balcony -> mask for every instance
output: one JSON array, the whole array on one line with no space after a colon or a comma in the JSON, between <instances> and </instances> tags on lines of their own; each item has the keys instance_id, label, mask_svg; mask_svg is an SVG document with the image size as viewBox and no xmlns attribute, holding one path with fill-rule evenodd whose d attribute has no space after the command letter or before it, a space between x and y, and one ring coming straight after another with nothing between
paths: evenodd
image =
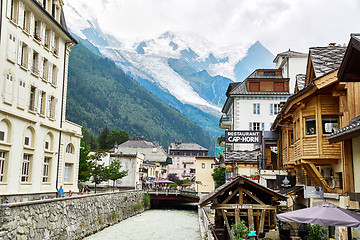
<instances>
[{"instance_id":1,"label":"balcony","mask_svg":"<svg viewBox=\"0 0 360 240\"><path fill-rule=\"evenodd\" d=\"M191 161L184 161L181 163L186 164L193 164L195 162Z\"/></svg>"},{"instance_id":2,"label":"balcony","mask_svg":"<svg viewBox=\"0 0 360 240\"><path fill-rule=\"evenodd\" d=\"M222 129L228 129L230 128L232 123L230 118L227 114L223 114L220 119L219 123L219 127Z\"/></svg>"},{"instance_id":3,"label":"balcony","mask_svg":"<svg viewBox=\"0 0 360 240\"><path fill-rule=\"evenodd\" d=\"M182 177L192 177L193 175L194 174L186 173L182 173Z\"/></svg>"}]
</instances>

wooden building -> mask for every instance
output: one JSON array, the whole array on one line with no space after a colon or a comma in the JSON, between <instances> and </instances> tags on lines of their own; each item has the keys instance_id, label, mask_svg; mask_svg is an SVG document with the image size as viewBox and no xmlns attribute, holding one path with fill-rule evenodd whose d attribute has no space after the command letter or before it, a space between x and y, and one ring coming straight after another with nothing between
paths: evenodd
<instances>
[{"instance_id":1,"label":"wooden building","mask_svg":"<svg viewBox=\"0 0 360 240\"><path fill-rule=\"evenodd\" d=\"M232 223L236 223L244 220L248 226L252 226L259 234L275 228L275 215L279 201L286 200L286 197L243 177L238 176L215 190L200 201L199 206L203 207L208 204L211 204L211 208L215 210L215 232L218 240L234 239L231 229Z\"/></svg>"},{"instance_id":2,"label":"wooden building","mask_svg":"<svg viewBox=\"0 0 360 240\"><path fill-rule=\"evenodd\" d=\"M344 153L344 149L342 143L330 144L326 137L338 130L338 126L343 126L344 110L344 86L338 82L337 73L345 52L346 48L340 46L330 45L327 47L322 47L310 48L304 88L292 95L284 105L273 124L272 129L279 130L279 151L280 161L292 174L297 175L297 183L307 185L322 186L326 192L342 192L342 190L351 188L351 184L347 179L351 177L349 173L345 172L345 166L342 160Z\"/></svg>"}]
</instances>

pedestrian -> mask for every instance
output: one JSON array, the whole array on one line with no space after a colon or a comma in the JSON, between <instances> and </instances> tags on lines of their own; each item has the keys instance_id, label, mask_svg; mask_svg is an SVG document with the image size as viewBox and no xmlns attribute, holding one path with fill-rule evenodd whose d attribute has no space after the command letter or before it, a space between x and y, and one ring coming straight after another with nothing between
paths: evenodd
<instances>
[{"instance_id":1,"label":"pedestrian","mask_svg":"<svg viewBox=\"0 0 360 240\"><path fill-rule=\"evenodd\" d=\"M88 185L87 184L85 188L86 192L90 193L90 189Z\"/></svg>"},{"instance_id":2,"label":"pedestrian","mask_svg":"<svg viewBox=\"0 0 360 240\"><path fill-rule=\"evenodd\" d=\"M70 189L69 192L69 197L72 197L73 193Z\"/></svg>"},{"instance_id":3,"label":"pedestrian","mask_svg":"<svg viewBox=\"0 0 360 240\"><path fill-rule=\"evenodd\" d=\"M58 196L61 197L59 198L64 197L64 189L62 188L62 184L58 190Z\"/></svg>"},{"instance_id":4,"label":"pedestrian","mask_svg":"<svg viewBox=\"0 0 360 240\"><path fill-rule=\"evenodd\" d=\"M12 203L17 203L18 201L16 197L14 197L12 201Z\"/></svg>"},{"instance_id":5,"label":"pedestrian","mask_svg":"<svg viewBox=\"0 0 360 240\"><path fill-rule=\"evenodd\" d=\"M81 193L82 194L86 193L86 189L85 186L82 186Z\"/></svg>"},{"instance_id":6,"label":"pedestrian","mask_svg":"<svg viewBox=\"0 0 360 240\"><path fill-rule=\"evenodd\" d=\"M3 197L2 201L1 199L1 204L5 204L9 203L8 199L6 198L8 197Z\"/></svg>"}]
</instances>

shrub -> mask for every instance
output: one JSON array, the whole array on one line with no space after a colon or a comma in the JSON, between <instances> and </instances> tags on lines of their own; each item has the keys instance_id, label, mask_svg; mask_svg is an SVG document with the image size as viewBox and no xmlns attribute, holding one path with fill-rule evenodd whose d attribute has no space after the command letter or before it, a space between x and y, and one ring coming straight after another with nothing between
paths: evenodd
<instances>
[{"instance_id":1,"label":"shrub","mask_svg":"<svg viewBox=\"0 0 360 240\"><path fill-rule=\"evenodd\" d=\"M252 229L251 227L247 227L244 221L242 219L242 221L235 224L232 224L232 230L234 234L234 238L237 240L245 239L248 238L248 235Z\"/></svg>"},{"instance_id":2,"label":"shrub","mask_svg":"<svg viewBox=\"0 0 360 240\"><path fill-rule=\"evenodd\" d=\"M148 193L147 192L144 196L144 205L145 207L149 207L150 205L151 199L150 198L150 194Z\"/></svg>"},{"instance_id":3,"label":"shrub","mask_svg":"<svg viewBox=\"0 0 360 240\"><path fill-rule=\"evenodd\" d=\"M314 225L308 224L308 227L309 231L307 240L323 240L327 239L328 233L327 229L321 225L315 224Z\"/></svg>"}]
</instances>

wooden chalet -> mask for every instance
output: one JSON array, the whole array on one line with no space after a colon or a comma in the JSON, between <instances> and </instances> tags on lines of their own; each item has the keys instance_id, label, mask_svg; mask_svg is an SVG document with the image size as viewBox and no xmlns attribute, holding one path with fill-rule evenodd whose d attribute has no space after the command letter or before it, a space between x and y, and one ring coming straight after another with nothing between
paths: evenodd
<instances>
[{"instance_id":1,"label":"wooden chalet","mask_svg":"<svg viewBox=\"0 0 360 240\"><path fill-rule=\"evenodd\" d=\"M339 82L345 85L342 97L343 98L342 102L346 103L345 111L342 113L343 117L343 127L326 138L329 142L335 144L342 143L345 148L344 151L344 161L349 170L346 173L350 175L348 181L354 183L353 188L349 188L350 195L350 199L356 201L360 202L360 174L352 174L360 172L360 148L359 150L360 142L360 34L352 34L342 63L339 70L338 75Z\"/></svg>"},{"instance_id":2,"label":"wooden chalet","mask_svg":"<svg viewBox=\"0 0 360 240\"><path fill-rule=\"evenodd\" d=\"M232 224L244 220L248 226L253 226L257 233L262 233L275 228L275 215L279 201L286 200L286 197L243 177L239 176L228 182L200 200L199 206L203 207L208 204L211 204L211 208L215 210L215 232L218 240L234 239L231 229Z\"/></svg>"},{"instance_id":3,"label":"wooden chalet","mask_svg":"<svg viewBox=\"0 0 360 240\"><path fill-rule=\"evenodd\" d=\"M297 183L307 185L322 186L326 192L338 192L345 187L349 187L350 182L342 181L349 176L345 176L344 167L344 162L341 161L343 154L343 147L341 143L331 144L325 138L337 130L343 123L344 107L344 86L338 82L337 73L345 52L346 47L330 45L327 47L322 47L310 48L304 87L289 98L282 108L272 127L273 130L279 130L279 151L280 161L292 174L297 175Z\"/></svg>"}]
</instances>

